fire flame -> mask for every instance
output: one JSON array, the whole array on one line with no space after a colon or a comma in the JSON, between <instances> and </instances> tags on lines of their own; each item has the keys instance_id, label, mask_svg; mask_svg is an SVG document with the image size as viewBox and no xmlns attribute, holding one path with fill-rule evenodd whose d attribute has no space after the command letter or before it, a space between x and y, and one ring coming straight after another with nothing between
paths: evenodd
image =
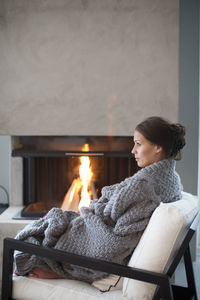
<instances>
[{"instance_id":1,"label":"fire flame","mask_svg":"<svg viewBox=\"0 0 200 300\"><path fill-rule=\"evenodd\" d=\"M88 207L90 203L91 199L91 192L88 191L89 189L90 182L93 174L90 167L90 160L88 156L81 156L80 159L81 164L79 169L79 173L81 181L82 186L81 195L81 199L79 205L79 209L84 206ZM88 152L89 150L89 145L87 144L85 144L82 150L83 151Z\"/></svg>"}]
</instances>

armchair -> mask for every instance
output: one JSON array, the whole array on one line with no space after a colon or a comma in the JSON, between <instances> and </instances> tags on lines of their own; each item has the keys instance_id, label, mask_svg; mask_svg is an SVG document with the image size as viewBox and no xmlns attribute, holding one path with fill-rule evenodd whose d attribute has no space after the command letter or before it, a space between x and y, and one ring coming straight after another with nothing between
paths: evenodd
<instances>
[{"instance_id":1,"label":"armchair","mask_svg":"<svg viewBox=\"0 0 200 300\"><path fill-rule=\"evenodd\" d=\"M169 300L192 299L197 300L197 294L195 285L194 276L189 244L191 239L195 232L200 220L200 212L198 212L198 199L191 195L184 193L184 199L173 203L162 204L155 210L145 231L140 241L133 254L128 266L125 266L75 254L49 248L46 248L10 238L6 238L4 242L2 284L2 300L15 299L25 300L42 299L57 299L61 300L76 299L90 300L99 299L111 299L120 300L124 299L141 300L159 300L157 299ZM47 280L25 277L13 278L13 256L14 250L22 251L51 259L97 270L124 277L123 290L111 291L103 294L98 290L86 283L65 279ZM172 284L171 279L182 257L184 257L188 287L180 287ZM165 232L159 232L158 227L158 221L161 228L166 228ZM158 245L162 246L165 241L166 254L164 248L161 252ZM169 219L173 226L165 226L169 223ZM153 256L157 258L154 262ZM170 241L173 235L175 238ZM161 263L157 266L160 259ZM169 234L170 238L166 240ZM157 234L155 238L155 231Z\"/></svg>"}]
</instances>

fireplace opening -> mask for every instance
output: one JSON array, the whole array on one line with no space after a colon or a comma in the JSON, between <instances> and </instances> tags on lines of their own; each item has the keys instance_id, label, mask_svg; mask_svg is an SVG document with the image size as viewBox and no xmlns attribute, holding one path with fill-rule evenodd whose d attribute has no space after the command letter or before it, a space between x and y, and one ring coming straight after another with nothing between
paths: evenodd
<instances>
[{"instance_id":1,"label":"fireplace opening","mask_svg":"<svg viewBox=\"0 0 200 300\"><path fill-rule=\"evenodd\" d=\"M138 170L136 162L131 152L133 145L133 137L105 137L100 136L74 137L64 136L60 137L50 136L22 136L20 137L15 137L12 154L13 157L22 157L23 161L23 208L19 215L14 218L20 218L35 219L43 216L53 207L60 207L65 210L70 210L79 211L81 206L88 206L91 200L101 197L101 190L104 186L118 183L128 177L133 175Z\"/></svg>"}]
</instances>

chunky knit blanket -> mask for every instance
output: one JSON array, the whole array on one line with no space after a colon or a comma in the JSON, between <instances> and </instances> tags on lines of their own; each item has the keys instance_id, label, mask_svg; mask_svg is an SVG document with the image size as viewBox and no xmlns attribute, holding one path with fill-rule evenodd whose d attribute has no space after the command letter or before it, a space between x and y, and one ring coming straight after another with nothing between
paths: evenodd
<instances>
[{"instance_id":1,"label":"chunky knit blanket","mask_svg":"<svg viewBox=\"0 0 200 300\"><path fill-rule=\"evenodd\" d=\"M172 159L166 159L153 164L142 169L132 176L117 184L111 186L107 186L102 189L102 195L100 199L92 201L89 208L82 208L80 214L70 211L63 211L58 208L51 209L45 218L41 218L26 226L16 237L17 239L29 242L35 244L71 252L78 254L123 264L127 264L127 259L136 246L155 208L162 202L169 202L181 199L181 195L182 187L179 176L175 170L175 161ZM15 258L16 272L20 275L26 275L33 267L38 266L45 268L49 268L66 278L72 278L91 282L104 276L102 272L67 264L63 264L43 258L15 251Z\"/></svg>"}]
</instances>

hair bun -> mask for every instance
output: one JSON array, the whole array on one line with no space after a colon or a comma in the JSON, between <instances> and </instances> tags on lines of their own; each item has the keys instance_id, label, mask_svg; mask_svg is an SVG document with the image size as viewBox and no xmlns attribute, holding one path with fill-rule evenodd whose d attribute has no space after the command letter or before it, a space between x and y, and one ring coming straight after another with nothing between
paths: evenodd
<instances>
[{"instance_id":1,"label":"hair bun","mask_svg":"<svg viewBox=\"0 0 200 300\"><path fill-rule=\"evenodd\" d=\"M179 123L175 123L177 124L171 124L171 127L172 133L174 137L174 144L172 150L172 154L176 156L179 152L185 145L185 127Z\"/></svg>"},{"instance_id":2,"label":"hair bun","mask_svg":"<svg viewBox=\"0 0 200 300\"><path fill-rule=\"evenodd\" d=\"M171 128L174 133L178 135L184 136L185 134L185 128L182 124L178 123L174 123L176 124L171 124Z\"/></svg>"}]
</instances>

